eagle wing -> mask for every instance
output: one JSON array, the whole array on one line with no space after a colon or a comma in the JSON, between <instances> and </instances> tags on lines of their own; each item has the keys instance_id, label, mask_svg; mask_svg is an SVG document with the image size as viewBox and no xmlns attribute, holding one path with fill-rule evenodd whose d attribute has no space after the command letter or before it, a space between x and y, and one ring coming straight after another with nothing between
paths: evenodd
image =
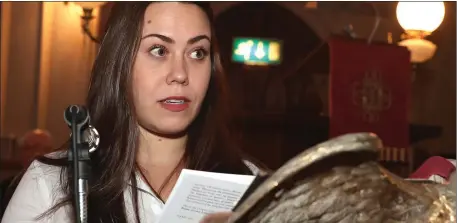
<instances>
[{"instance_id":1,"label":"eagle wing","mask_svg":"<svg viewBox=\"0 0 457 223\"><path fill-rule=\"evenodd\" d=\"M455 193L448 190L442 185L410 182L400 178L381 167L376 161L378 148L382 147L382 142L376 135L367 133L358 133L341 136L315 146L296 156L271 175L246 198L236 209L229 222L234 223L242 222L265 223L334 222L345 222L349 223L364 222L455 222Z\"/></svg>"}]
</instances>

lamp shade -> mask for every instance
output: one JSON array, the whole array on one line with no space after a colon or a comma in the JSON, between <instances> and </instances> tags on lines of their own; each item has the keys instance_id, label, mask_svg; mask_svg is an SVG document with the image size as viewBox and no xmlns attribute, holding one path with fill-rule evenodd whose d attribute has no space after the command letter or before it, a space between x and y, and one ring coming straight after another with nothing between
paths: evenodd
<instances>
[{"instance_id":1,"label":"lamp shade","mask_svg":"<svg viewBox=\"0 0 457 223\"><path fill-rule=\"evenodd\" d=\"M412 38L414 39L407 39L402 41L397 44L401 46L407 47L411 54L411 59L409 60L413 63L422 63L432 58L434 55L436 51L436 45L429 41L424 39Z\"/></svg>"},{"instance_id":2,"label":"lamp shade","mask_svg":"<svg viewBox=\"0 0 457 223\"><path fill-rule=\"evenodd\" d=\"M437 29L443 21L445 13L445 7L444 2L399 2L397 6L396 11L397 19L399 23L404 30L412 30L423 31L431 33Z\"/></svg>"},{"instance_id":3,"label":"lamp shade","mask_svg":"<svg viewBox=\"0 0 457 223\"><path fill-rule=\"evenodd\" d=\"M77 5L83 8L90 9L94 9L102 6L107 2L73 2Z\"/></svg>"}]
</instances>

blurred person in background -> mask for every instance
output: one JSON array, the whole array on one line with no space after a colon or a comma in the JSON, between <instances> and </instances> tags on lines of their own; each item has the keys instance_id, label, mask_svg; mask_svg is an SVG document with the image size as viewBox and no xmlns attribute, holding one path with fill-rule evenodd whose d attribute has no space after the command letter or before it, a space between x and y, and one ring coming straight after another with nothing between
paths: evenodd
<instances>
[{"instance_id":1,"label":"blurred person in background","mask_svg":"<svg viewBox=\"0 0 457 223\"><path fill-rule=\"evenodd\" d=\"M23 167L27 168L34 159L39 156L43 155L52 151L53 147L53 143L51 134L47 130L36 129L26 133L25 135L18 140L18 147L20 154L20 161Z\"/></svg>"}]
</instances>

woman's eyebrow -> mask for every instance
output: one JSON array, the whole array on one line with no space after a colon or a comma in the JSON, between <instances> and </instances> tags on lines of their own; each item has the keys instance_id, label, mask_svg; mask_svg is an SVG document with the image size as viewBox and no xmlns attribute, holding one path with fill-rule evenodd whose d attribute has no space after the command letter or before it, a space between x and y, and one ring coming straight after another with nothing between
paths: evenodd
<instances>
[{"instance_id":1,"label":"woman's eyebrow","mask_svg":"<svg viewBox=\"0 0 457 223\"><path fill-rule=\"evenodd\" d=\"M171 39L173 38L160 34L152 33L146 35L141 38L142 40L146 38L155 37L160 39L165 42L171 43L175 43L175 40ZM211 42L210 37L206 35L199 35L194 37L193 37L188 40L188 44L193 44L204 39L209 40L207 41Z\"/></svg>"}]
</instances>

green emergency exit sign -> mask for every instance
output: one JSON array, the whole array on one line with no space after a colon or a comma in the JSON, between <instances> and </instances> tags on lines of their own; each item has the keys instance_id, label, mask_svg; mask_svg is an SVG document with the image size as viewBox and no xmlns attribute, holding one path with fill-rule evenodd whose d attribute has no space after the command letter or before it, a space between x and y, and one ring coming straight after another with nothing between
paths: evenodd
<instances>
[{"instance_id":1,"label":"green emergency exit sign","mask_svg":"<svg viewBox=\"0 0 457 223\"><path fill-rule=\"evenodd\" d=\"M252 65L276 65L281 63L282 42L278 41L265 39L255 38L235 38L233 42L232 61L245 64Z\"/></svg>"}]
</instances>

